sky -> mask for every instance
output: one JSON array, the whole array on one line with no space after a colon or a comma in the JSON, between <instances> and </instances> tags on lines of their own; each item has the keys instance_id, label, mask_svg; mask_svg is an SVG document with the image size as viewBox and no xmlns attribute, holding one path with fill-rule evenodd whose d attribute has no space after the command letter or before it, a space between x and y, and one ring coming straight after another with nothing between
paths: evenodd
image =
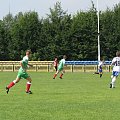
<instances>
[{"instance_id":1,"label":"sky","mask_svg":"<svg viewBox=\"0 0 120 120\"><path fill-rule=\"evenodd\" d=\"M90 9L92 4L91 5L91 0L4 0L0 0L0 20L2 20L4 16L5 17L9 12L10 9L10 13L14 15L14 16L18 14L18 12L23 12L34 11L38 12L40 18L45 17L46 17L46 14L49 14L49 8L54 8L54 4L58 1L61 2L62 9L68 13L73 15L74 14L78 11L80 10L85 11ZM103 10L102 11L106 10L107 7L111 9L116 5L114 4L118 4L120 1L120 0L98 0L98 2L99 10ZM97 0L92 0L94 2L96 9L97 7Z\"/></svg>"}]
</instances>

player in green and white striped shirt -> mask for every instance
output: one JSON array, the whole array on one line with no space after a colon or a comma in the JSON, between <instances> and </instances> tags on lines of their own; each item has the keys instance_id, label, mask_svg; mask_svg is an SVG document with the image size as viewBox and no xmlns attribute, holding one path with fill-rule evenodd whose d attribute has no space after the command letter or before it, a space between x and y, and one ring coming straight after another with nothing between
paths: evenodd
<instances>
[{"instance_id":1,"label":"player in green and white striped shirt","mask_svg":"<svg viewBox=\"0 0 120 120\"><path fill-rule=\"evenodd\" d=\"M24 56L22 61L20 62L20 66L21 66L18 72L16 79L11 82L6 88L7 95L8 93L10 88L12 87L22 79L20 78L23 78L27 80L28 81L26 87L26 93L31 94L33 93L30 91L30 88L32 80L29 75L28 75L26 71L28 67L29 66L33 66L29 64L28 63L29 57L31 53L31 51L29 50L26 51L26 56Z\"/></svg>"},{"instance_id":2,"label":"player in green and white striped shirt","mask_svg":"<svg viewBox=\"0 0 120 120\"><path fill-rule=\"evenodd\" d=\"M60 78L62 79L63 74L65 73L64 68L66 58L67 58L65 54L63 57L63 59L61 59L59 63L57 72L55 73L53 79L55 79L58 73L61 72Z\"/></svg>"}]
</instances>

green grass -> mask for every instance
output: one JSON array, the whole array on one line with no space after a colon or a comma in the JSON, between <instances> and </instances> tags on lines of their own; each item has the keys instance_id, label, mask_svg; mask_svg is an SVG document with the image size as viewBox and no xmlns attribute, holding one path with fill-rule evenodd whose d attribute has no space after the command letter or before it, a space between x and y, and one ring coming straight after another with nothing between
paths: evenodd
<instances>
[{"instance_id":1,"label":"green grass","mask_svg":"<svg viewBox=\"0 0 120 120\"><path fill-rule=\"evenodd\" d=\"M53 79L52 78L54 73L48 73L30 72L31 78L33 79L32 84L31 90L33 91L33 94L31 95L25 93L26 82L27 81L23 79L17 84L12 88L10 90L9 94L6 94L5 90L5 86L15 79L17 73L15 72L0 72L0 120L120 120L120 88L119 77L117 80L116 87L115 89L111 89L109 88L110 78L111 73L104 73L103 77L100 79L98 75L92 75L92 73L67 73L65 74L63 80L59 79L59 75L55 80Z\"/></svg>"}]
</instances>

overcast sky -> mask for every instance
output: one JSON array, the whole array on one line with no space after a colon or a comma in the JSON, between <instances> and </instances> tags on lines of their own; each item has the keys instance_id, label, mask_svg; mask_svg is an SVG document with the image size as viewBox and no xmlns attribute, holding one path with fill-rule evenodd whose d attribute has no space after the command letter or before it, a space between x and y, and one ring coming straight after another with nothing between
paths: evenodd
<instances>
[{"instance_id":1,"label":"overcast sky","mask_svg":"<svg viewBox=\"0 0 120 120\"><path fill-rule=\"evenodd\" d=\"M78 10L82 10L84 11L89 10L90 7L91 9L91 0L0 0L0 19L1 19L9 13L9 9L10 7L10 12L14 15L15 15L19 12L26 12L31 10L31 11L35 10L34 11L38 12L40 18L42 17L46 17L46 14L50 13L49 12L49 8L53 8L55 3L58 1L61 2L62 9L66 11L67 9L67 13L73 14L77 12ZM114 6L114 5L119 3L120 1L120 0L98 0L99 5L99 9L102 10L106 10L107 6L108 7L112 9ZM93 1L95 5L96 8L97 6L97 0L93 0Z\"/></svg>"}]
</instances>

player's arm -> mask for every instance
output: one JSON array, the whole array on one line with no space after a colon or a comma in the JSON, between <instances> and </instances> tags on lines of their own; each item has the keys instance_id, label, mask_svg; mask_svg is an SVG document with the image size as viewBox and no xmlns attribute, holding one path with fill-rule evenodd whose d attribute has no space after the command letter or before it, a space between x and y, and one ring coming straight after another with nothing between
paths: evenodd
<instances>
[{"instance_id":1,"label":"player's arm","mask_svg":"<svg viewBox=\"0 0 120 120\"><path fill-rule=\"evenodd\" d=\"M22 61L20 61L20 65L24 70L24 67Z\"/></svg>"},{"instance_id":2,"label":"player's arm","mask_svg":"<svg viewBox=\"0 0 120 120\"><path fill-rule=\"evenodd\" d=\"M104 61L103 65L106 67L106 63Z\"/></svg>"},{"instance_id":3,"label":"player's arm","mask_svg":"<svg viewBox=\"0 0 120 120\"><path fill-rule=\"evenodd\" d=\"M111 66L115 65L117 61L112 61Z\"/></svg>"},{"instance_id":4,"label":"player's arm","mask_svg":"<svg viewBox=\"0 0 120 120\"><path fill-rule=\"evenodd\" d=\"M117 60L116 61L116 57L114 58L113 59L111 63L111 66L116 64Z\"/></svg>"},{"instance_id":5,"label":"player's arm","mask_svg":"<svg viewBox=\"0 0 120 120\"><path fill-rule=\"evenodd\" d=\"M117 62L115 58L112 60L111 66L116 64L116 62Z\"/></svg>"},{"instance_id":6,"label":"player's arm","mask_svg":"<svg viewBox=\"0 0 120 120\"><path fill-rule=\"evenodd\" d=\"M112 61L111 66L116 64L116 60L115 62L113 62Z\"/></svg>"},{"instance_id":7,"label":"player's arm","mask_svg":"<svg viewBox=\"0 0 120 120\"><path fill-rule=\"evenodd\" d=\"M33 65L32 64L28 64L28 66L33 67Z\"/></svg>"}]
</instances>

